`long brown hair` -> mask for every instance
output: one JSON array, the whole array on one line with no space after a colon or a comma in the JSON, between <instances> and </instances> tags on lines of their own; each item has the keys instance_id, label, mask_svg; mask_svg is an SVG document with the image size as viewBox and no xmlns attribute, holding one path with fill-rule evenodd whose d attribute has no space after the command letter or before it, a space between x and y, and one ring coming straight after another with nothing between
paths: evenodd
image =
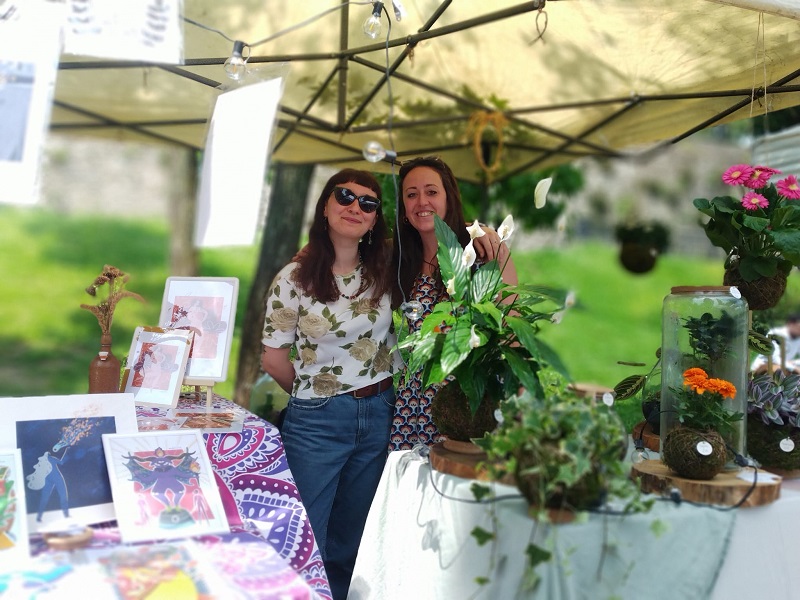
<instances>
[{"instance_id":1,"label":"long brown hair","mask_svg":"<svg viewBox=\"0 0 800 600\"><path fill-rule=\"evenodd\" d=\"M336 186L351 183L369 188L377 198L381 200L381 186L375 177L369 172L347 168L342 170L330 177L323 189L317 202L313 221L309 233L309 240L306 250L298 260L299 264L294 277L299 286L319 301L327 303L335 301L339 295L332 269L335 257L335 250L327 230L327 223L324 213L326 204ZM390 260L386 241L387 229L383 216L382 206L376 210L376 219L371 234L367 234L359 243L359 252L363 265L363 275L365 283L369 286L374 285L372 299L377 302L390 288L392 281L391 274L387 268Z\"/></svg>"},{"instance_id":2,"label":"long brown hair","mask_svg":"<svg viewBox=\"0 0 800 600\"><path fill-rule=\"evenodd\" d=\"M417 158L404 162L399 171L398 227L393 238L393 272L398 273L400 288L394 287L392 305L395 309L410 295L414 281L421 270L424 258L421 237L419 233L407 219L403 197L403 183L406 176L414 169L420 167L429 167L440 175L446 195L446 209L444 221L454 231L462 246L466 246L470 239L466 226L460 193L456 178L449 166L439 158L433 156ZM440 276L438 283L442 284Z\"/></svg>"}]
</instances>

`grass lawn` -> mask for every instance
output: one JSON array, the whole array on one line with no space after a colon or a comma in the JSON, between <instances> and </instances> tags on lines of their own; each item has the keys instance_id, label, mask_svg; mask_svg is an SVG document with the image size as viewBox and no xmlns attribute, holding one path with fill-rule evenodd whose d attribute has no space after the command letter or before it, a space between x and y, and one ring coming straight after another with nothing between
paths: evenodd
<instances>
[{"instance_id":1,"label":"grass lawn","mask_svg":"<svg viewBox=\"0 0 800 600\"><path fill-rule=\"evenodd\" d=\"M127 288L145 297L145 304L124 298L116 309L112 331L114 353L121 359L127 355L136 325L156 325L168 270L169 226L160 220L66 217L44 209L0 206L0 323L0 396L24 396L85 393L89 363L99 348L100 329L93 314L79 306L92 300L84 291L107 263L131 274ZM611 386L640 369L618 365L616 361L638 361L652 364L661 339L661 303L673 285L720 285L722 278L722 261L668 254L662 257L653 272L634 276L618 266L616 246L595 243L577 243L565 249L549 249L513 254L521 280L572 289L578 300L559 325L548 327L542 334L564 360L575 381ZM214 387L216 392L232 398L239 347L239 334L258 250L254 247L202 250L200 271L202 276L234 276L240 279L239 303L228 380ZM800 282L795 272L781 306L799 303ZM627 421L638 418L636 406L619 406Z\"/></svg>"}]
</instances>

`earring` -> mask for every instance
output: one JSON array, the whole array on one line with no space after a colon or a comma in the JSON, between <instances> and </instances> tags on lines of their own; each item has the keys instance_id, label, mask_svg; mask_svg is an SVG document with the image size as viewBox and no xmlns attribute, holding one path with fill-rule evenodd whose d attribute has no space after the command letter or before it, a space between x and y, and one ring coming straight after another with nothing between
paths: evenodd
<instances>
[{"instance_id":1,"label":"earring","mask_svg":"<svg viewBox=\"0 0 800 600\"><path fill-rule=\"evenodd\" d=\"M403 222L407 224L409 223L408 217L406 216L404 217L403 218Z\"/></svg>"},{"instance_id":2,"label":"earring","mask_svg":"<svg viewBox=\"0 0 800 600\"><path fill-rule=\"evenodd\" d=\"M372 229L369 230L368 244L371 245L372 243Z\"/></svg>"},{"instance_id":3,"label":"earring","mask_svg":"<svg viewBox=\"0 0 800 600\"><path fill-rule=\"evenodd\" d=\"M327 216L325 215L323 216L324 222L324 228L327 232L328 227L328 223Z\"/></svg>"}]
</instances>

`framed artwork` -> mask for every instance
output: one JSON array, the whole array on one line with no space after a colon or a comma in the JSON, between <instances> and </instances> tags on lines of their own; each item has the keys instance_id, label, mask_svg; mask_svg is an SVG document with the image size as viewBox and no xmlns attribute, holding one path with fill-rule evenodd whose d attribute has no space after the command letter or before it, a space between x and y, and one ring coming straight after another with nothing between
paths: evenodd
<instances>
[{"instance_id":1,"label":"framed artwork","mask_svg":"<svg viewBox=\"0 0 800 600\"><path fill-rule=\"evenodd\" d=\"M20 565L30 557L28 536L27 517L25 509L25 488L22 467L21 453L19 449L0 450L0 562L4 567Z\"/></svg>"},{"instance_id":2,"label":"framed artwork","mask_svg":"<svg viewBox=\"0 0 800 600\"><path fill-rule=\"evenodd\" d=\"M227 379L227 371L235 320L238 295L238 278L227 278L169 277L166 282L159 321L160 325L166 328L191 330L194 336L184 377L184 385L212 385Z\"/></svg>"},{"instance_id":3,"label":"framed artwork","mask_svg":"<svg viewBox=\"0 0 800 600\"><path fill-rule=\"evenodd\" d=\"M128 362L123 375L122 390L133 394L137 405L169 407L176 407L188 362L189 353L194 333L187 329L168 329L157 327L140 327L135 330L128 358Z\"/></svg>"},{"instance_id":4,"label":"framed artwork","mask_svg":"<svg viewBox=\"0 0 800 600\"><path fill-rule=\"evenodd\" d=\"M124 542L179 538L216 533L228 533L229 527L202 434L198 430L154 431L135 434L109 434L102 436L119 529Z\"/></svg>"},{"instance_id":5,"label":"framed artwork","mask_svg":"<svg viewBox=\"0 0 800 600\"><path fill-rule=\"evenodd\" d=\"M133 395L125 393L54 396L0 398L0 439L9 445L20 449L25 488L25 507L29 530L36 532L47 529L50 524L70 517L79 523L90 524L113 520L115 516L113 500L102 442L102 434L138 432Z\"/></svg>"}]
</instances>

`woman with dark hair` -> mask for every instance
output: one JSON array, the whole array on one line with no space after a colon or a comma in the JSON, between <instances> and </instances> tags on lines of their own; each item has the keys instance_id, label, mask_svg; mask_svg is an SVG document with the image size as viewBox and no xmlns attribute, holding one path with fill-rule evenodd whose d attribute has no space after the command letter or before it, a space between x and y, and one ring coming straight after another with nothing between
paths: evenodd
<instances>
[{"instance_id":1,"label":"woman with dark hair","mask_svg":"<svg viewBox=\"0 0 800 600\"><path fill-rule=\"evenodd\" d=\"M306 250L277 274L267 298L263 342L262 367L291 395L281 432L287 459L319 545L335 600L346 598L364 524L384 466L395 399L392 376L395 370L392 349L396 342L392 328L391 290L395 282L389 269L390 253L381 206L381 186L370 173L346 168L329 178L318 200Z\"/></svg>"},{"instance_id":2,"label":"woman with dark hair","mask_svg":"<svg viewBox=\"0 0 800 600\"><path fill-rule=\"evenodd\" d=\"M437 253L438 245L434 227L434 214L438 215L454 231L463 247L471 240L463 214L461 198L456 178L447 164L437 157L426 157L404 162L399 171L399 186L402 202L398 203L398 229L394 237L394 271L398 274L400 286L393 291L393 307L398 308L402 303L419 302L419 310L407 315L410 330L416 331L437 302L447 301L448 297L438 267ZM430 445L443 438L430 419L430 406L439 387L435 385L423 389L421 374L405 372L399 383L390 443L391 450L411 449L418 444ZM507 284L517 284L517 275L507 247L493 230L484 228L488 236L476 238L475 247L480 259L489 260L497 257L500 265L504 265L503 278Z\"/></svg>"}]
</instances>

